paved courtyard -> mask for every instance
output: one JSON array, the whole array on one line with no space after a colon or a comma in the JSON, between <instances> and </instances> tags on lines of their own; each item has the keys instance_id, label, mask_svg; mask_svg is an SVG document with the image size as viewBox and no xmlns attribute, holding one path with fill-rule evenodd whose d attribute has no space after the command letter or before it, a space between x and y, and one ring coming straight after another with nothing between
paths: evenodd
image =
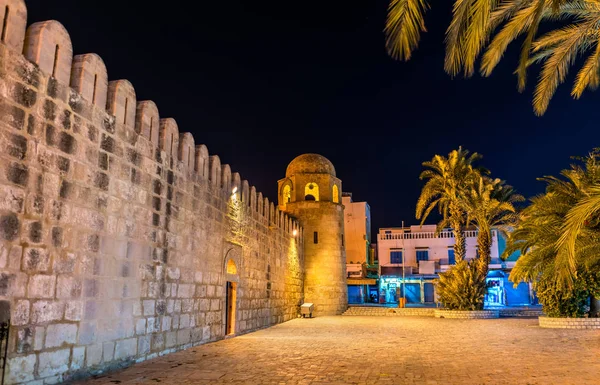
<instances>
[{"instance_id":1,"label":"paved courtyard","mask_svg":"<svg viewBox=\"0 0 600 385\"><path fill-rule=\"evenodd\" d=\"M456 320L415 317L339 316L295 320L267 329L190 349L139 364L119 372L84 382L91 384L365 384L600 384L600 330L563 330L538 328L536 319Z\"/></svg>"}]
</instances>

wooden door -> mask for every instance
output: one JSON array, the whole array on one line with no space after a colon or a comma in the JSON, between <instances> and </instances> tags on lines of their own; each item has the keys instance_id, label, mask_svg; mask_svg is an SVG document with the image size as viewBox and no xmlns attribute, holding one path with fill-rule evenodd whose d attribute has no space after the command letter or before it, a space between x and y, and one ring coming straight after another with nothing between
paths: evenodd
<instances>
[{"instance_id":1,"label":"wooden door","mask_svg":"<svg viewBox=\"0 0 600 385\"><path fill-rule=\"evenodd\" d=\"M226 335L230 335L235 333L235 322L236 300L236 288L237 284L234 282L227 282L226 308Z\"/></svg>"}]
</instances>

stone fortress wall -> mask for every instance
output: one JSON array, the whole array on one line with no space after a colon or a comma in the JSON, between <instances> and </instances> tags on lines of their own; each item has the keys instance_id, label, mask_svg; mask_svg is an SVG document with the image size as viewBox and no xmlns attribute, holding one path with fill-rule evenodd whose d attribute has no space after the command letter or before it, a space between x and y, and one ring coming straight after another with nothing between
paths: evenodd
<instances>
[{"instance_id":1,"label":"stone fortress wall","mask_svg":"<svg viewBox=\"0 0 600 385\"><path fill-rule=\"evenodd\" d=\"M235 332L239 334L296 318L303 299L304 262L302 228L226 165L203 145L196 145L191 133L180 133L175 119L161 119L153 101L137 101L133 85L126 80L109 81L102 58L94 54L74 55L68 33L58 21L37 22L27 27L27 10L23 0L0 0L0 261L0 299L9 302L11 329L6 384L29 383L42 384L60 382L225 337L226 281L237 282L237 298Z\"/></svg>"}]
</instances>

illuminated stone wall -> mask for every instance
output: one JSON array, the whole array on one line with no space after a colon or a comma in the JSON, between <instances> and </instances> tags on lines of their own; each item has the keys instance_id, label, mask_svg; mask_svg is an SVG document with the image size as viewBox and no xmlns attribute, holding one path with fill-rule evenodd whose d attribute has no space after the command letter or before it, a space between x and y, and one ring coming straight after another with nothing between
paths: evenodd
<instances>
[{"instance_id":1,"label":"illuminated stone wall","mask_svg":"<svg viewBox=\"0 0 600 385\"><path fill-rule=\"evenodd\" d=\"M0 187L0 299L10 303L11 331L6 384L27 383L52 383L105 370L225 337L225 289L227 280L238 282L235 331L239 334L296 318L303 296L303 230L239 176L202 145L196 145L191 133L180 133L175 119L160 119L156 105L150 101L137 101L134 87L126 80L109 81L102 58L92 54L73 56L68 32L56 21L32 24L26 31L26 8L22 0L0 0L0 21L9 12L0 48ZM236 275L225 272L228 260L235 262Z\"/></svg>"}]
</instances>

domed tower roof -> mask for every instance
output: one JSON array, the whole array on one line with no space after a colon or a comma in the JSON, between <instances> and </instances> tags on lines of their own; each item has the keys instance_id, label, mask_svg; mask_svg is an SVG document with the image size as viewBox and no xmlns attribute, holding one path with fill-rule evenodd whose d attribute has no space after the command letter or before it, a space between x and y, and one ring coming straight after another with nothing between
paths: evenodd
<instances>
[{"instance_id":1,"label":"domed tower roof","mask_svg":"<svg viewBox=\"0 0 600 385\"><path fill-rule=\"evenodd\" d=\"M297 157L288 165L286 172L286 177L289 177L295 174L310 173L315 173L328 174L336 177L336 172L332 163L326 158L318 154L308 153L309 154L304 154Z\"/></svg>"}]
</instances>

